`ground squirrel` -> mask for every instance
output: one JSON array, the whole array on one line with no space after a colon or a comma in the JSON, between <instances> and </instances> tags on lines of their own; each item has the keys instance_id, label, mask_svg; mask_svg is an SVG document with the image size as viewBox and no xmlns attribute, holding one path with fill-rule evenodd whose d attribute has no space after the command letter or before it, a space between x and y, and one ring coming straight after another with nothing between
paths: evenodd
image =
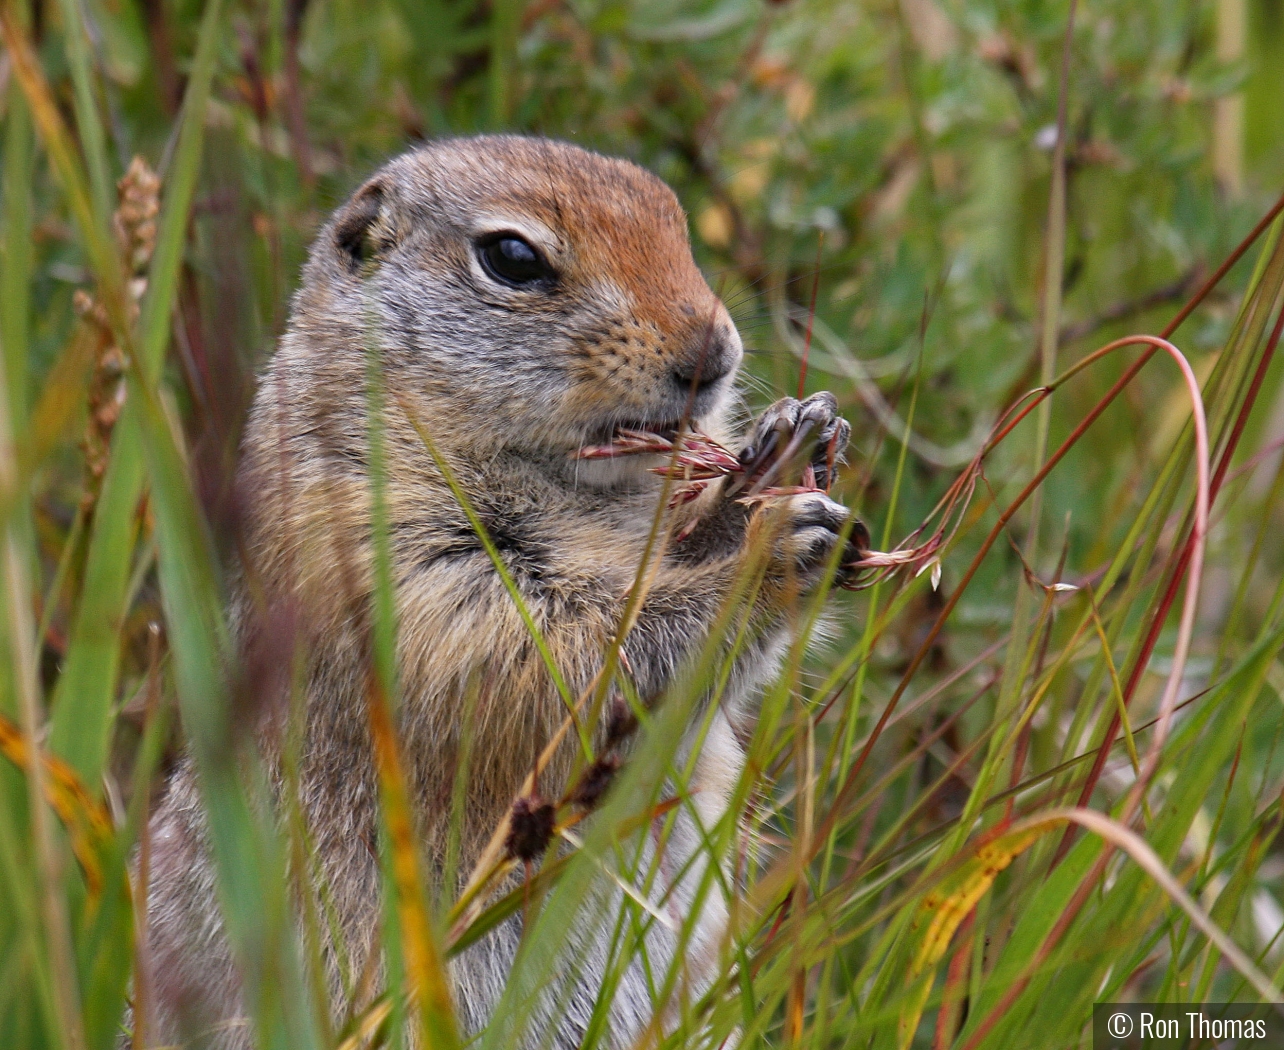
<instances>
[{"instance_id":1,"label":"ground squirrel","mask_svg":"<svg viewBox=\"0 0 1284 1050\"><path fill-rule=\"evenodd\" d=\"M389 528L398 624L399 730L427 867L441 873L466 693L475 688L460 868L465 875L566 712L514 603L409 417L415 416L440 449L498 549L572 691L584 690L600 667L636 572L661 489L649 456L585 461L576 452L627 427L671 433L684 419L746 455L806 420L819 435L814 469L822 481L850 432L830 394L776 402L739 442L727 432L725 416L743 349L735 325L692 261L684 212L665 183L632 163L543 139L489 136L436 141L391 160L340 207L315 240L286 333L262 377L244 443L249 594L296 609L304 644L305 727L300 773L303 810L353 958L369 952L379 923L378 790L368 739L365 690L372 557L366 397L372 342L382 374ZM785 643L791 603L821 580L849 514L820 491L779 498L765 513L728 497L719 483L676 515L700 516L694 531L670 543L623 648L623 665L644 702L658 700L704 642L727 595L747 571L758 534L770 537L752 632L701 750L692 787L697 813L716 821L742 766L738 737L753 722L753 694L771 674ZM193 773L183 762L151 822L150 950L156 1008L151 1039L176 1040L213 1025L217 1047L249 1047L235 975L221 930ZM477 1030L499 996L521 929L516 918L451 963L461 1027ZM645 980L635 966L616 989L606 1045L622 1045L652 1015ZM577 1046L598 990L589 972L542 1033L543 1045ZM711 952L726 914L723 900L703 904L697 939ZM544 776L555 787L569 767L570 747ZM696 833L679 829L670 850L690 849ZM240 598L233 620L253 622L249 597Z\"/></svg>"}]
</instances>

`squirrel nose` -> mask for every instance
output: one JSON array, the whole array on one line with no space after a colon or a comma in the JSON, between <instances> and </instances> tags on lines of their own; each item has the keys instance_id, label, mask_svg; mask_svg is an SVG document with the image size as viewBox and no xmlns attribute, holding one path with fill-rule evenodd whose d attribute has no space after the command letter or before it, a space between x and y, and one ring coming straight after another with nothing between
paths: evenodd
<instances>
[{"instance_id":1,"label":"squirrel nose","mask_svg":"<svg viewBox=\"0 0 1284 1050\"><path fill-rule=\"evenodd\" d=\"M733 338L720 329L710 333L702 333L690 350L674 364L671 373L674 384L684 392L690 391L694 385L696 392L703 392L733 372L739 363L740 354Z\"/></svg>"}]
</instances>

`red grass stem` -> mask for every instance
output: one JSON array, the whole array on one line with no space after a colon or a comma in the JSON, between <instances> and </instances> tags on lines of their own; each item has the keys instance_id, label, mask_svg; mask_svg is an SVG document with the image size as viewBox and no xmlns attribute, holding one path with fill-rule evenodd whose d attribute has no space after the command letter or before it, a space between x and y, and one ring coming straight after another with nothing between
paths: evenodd
<instances>
[{"instance_id":1,"label":"red grass stem","mask_svg":"<svg viewBox=\"0 0 1284 1050\"><path fill-rule=\"evenodd\" d=\"M1194 537L1193 532L1187 539L1175 566L1155 616L1152 621L1137 659L1131 669L1123 691L1124 707L1129 705L1151 656L1192 556ZM1259 393L1284 329L1284 310L1281 310L1220 459L1210 487L1210 503L1216 499L1225 478L1229 464L1245 428L1248 417ZM1086 807L1101 776L1107 756L1121 727L1120 716L1117 711L1112 718L1076 805ZM1069 825L1050 866L1055 867L1066 855L1075 837L1077 826Z\"/></svg>"},{"instance_id":2,"label":"red grass stem","mask_svg":"<svg viewBox=\"0 0 1284 1050\"><path fill-rule=\"evenodd\" d=\"M1013 516L1056 465L1135 377L1159 348L1151 345L1117 380L1048 459L1008 508L1001 514L915 654L837 794L829 812L817 830L815 843L827 839L839 815L850 801L866 761L914 675L927 657L946 622L992 546ZM1284 194L1162 330L1160 338L1165 340L1174 333L1284 209Z\"/></svg>"}]
</instances>

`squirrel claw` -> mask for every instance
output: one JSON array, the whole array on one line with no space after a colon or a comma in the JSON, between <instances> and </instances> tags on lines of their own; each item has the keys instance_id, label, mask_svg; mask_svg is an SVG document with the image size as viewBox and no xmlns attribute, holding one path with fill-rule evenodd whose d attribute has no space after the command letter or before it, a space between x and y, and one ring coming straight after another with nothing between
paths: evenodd
<instances>
[{"instance_id":1,"label":"squirrel claw","mask_svg":"<svg viewBox=\"0 0 1284 1050\"><path fill-rule=\"evenodd\" d=\"M752 496L779 480L779 476L792 465L804 448L810 447L804 464L813 467L817 487L828 489L835 465L842 460L851 432L850 424L839 416L836 397L828 391L821 391L802 401L787 397L779 400L765 410L753 426L739 457L744 472L726 491L730 497L747 488Z\"/></svg>"}]
</instances>

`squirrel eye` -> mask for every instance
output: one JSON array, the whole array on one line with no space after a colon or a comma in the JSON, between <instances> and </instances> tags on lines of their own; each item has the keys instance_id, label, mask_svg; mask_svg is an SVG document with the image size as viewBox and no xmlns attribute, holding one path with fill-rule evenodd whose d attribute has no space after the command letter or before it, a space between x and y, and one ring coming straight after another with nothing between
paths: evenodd
<instances>
[{"instance_id":1,"label":"squirrel eye","mask_svg":"<svg viewBox=\"0 0 1284 1050\"><path fill-rule=\"evenodd\" d=\"M479 257L486 272L495 280L511 286L522 286L542 282L551 282L557 275L540 253L525 240L513 234L500 234L481 241L478 246Z\"/></svg>"}]
</instances>

